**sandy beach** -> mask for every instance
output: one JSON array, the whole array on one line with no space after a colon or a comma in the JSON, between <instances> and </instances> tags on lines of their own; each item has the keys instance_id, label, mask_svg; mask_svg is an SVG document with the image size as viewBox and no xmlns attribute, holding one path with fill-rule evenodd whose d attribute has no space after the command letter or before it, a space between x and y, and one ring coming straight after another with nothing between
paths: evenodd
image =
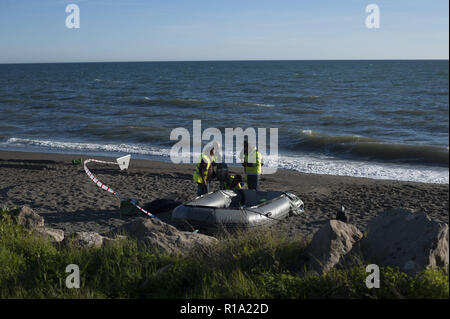
<instances>
[{"instance_id":1,"label":"sandy beach","mask_svg":"<svg viewBox=\"0 0 450 319\"><path fill-rule=\"evenodd\" d=\"M10 207L28 205L44 218L47 225L56 228L62 229L67 233L78 231L95 231L103 234L134 218L129 216L121 216L119 210L119 200L109 193L100 189L88 178L81 165L75 165L70 162L75 158L91 158L114 160L110 158L74 155L0 151L0 205ZM275 175L264 175L261 182L261 189L288 191L296 194L304 201L306 211L302 217L291 217L285 222L277 224L274 229L292 236L311 236L326 220L334 218L337 210L341 205L345 206L352 223L362 231L366 230L369 221L385 209L399 207L426 212L430 218L439 222L449 223L449 185L419 183L324 175L307 174L286 170L279 170ZM121 171L114 166L95 163L90 163L89 168L100 180L126 197L136 198L142 206L157 199L170 199L182 202L196 198L196 186L192 180L193 165L178 165L164 162L132 159L129 171ZM158 216L170 223L170 212ZM242 173L239 168L231 168L231 172ZM218 183L212 183L212 190L218 189Z\"/></svg>"}]
</instances>

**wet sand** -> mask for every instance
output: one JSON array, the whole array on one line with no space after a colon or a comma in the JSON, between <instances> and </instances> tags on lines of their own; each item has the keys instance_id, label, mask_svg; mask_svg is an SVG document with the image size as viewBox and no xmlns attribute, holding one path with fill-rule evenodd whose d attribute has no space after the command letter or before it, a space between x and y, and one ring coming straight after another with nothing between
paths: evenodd
<instances>
[{"instance_id":1,"label":"wet sand","mask_svg":"<svg viewBox=\"0 0 450 319\"><path fill-rule=\"evenodd\" d=\"M62 229L67 233L78 231L95 231L103 234L137 217L121 216L119 210L120 201L111 194L100 189L87 177L82 165L72 165L71 160L77 158L94 158L112 161L115 159L89 156L5 151L0 151L0 206L10 207L28 205L45 218L46 224L51 227ZM305 203L305 214L299 217L294 216L274 226L273 229L291 236L311 236L326 220L334 218L337 210L341 205L345 206L352 223L362 231L366 230L369 221L385 209L399 207L422 211L428 214L431 219L444 223L449 223L449 185L431 184L324 175L308 174L285 170L279 170L275 175L263 175L261 182L261 190L272 190L289 191L299 196ZM183 202L195 198L197 189L192 177L194 165L182 164L178 165L164 162L132 159L130 167L127 171L120 171L116 166L94 163L88 165L93 174L100 180L124 196L138 199L141 205L163 198ZM170 212L161 215L162 219L170 222ZM242 168L232 167L231 172L242 174ZM212 190L218 189L218 182L213 182Z\"/></svg>"}]
</instances>

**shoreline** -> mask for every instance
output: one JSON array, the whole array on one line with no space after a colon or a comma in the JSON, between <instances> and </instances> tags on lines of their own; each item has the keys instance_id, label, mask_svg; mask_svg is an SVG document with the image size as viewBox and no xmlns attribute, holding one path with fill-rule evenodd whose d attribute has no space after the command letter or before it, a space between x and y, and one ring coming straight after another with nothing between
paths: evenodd
<instances>
[{"instance_id":1,"label":"shoreline","mask_svg":"<svg viewBox=\"0 0 450 319\"><path fill-rule=\"evenodd\" d=\"M0 205L9 207L27 205L44 217L48 226L61 229L69 233L77 231L93 231L105 233L136 217L119 216L119 201L110 194L100 189L86 176L82 165L72 165L71 160L75 158L88 158L79 154L63 154L11 151L0 151ZM371 219L386 209L399 207L424 211L432 219L447 224L449 219L449 185L376 179L360 177L325 175L303 173L292 170L279 169L275 175L262 175L261 190L274 190L289 191L297 195L304 201L306 212L302 217L291 217L287 222L274 225L273 229L289 236L311 236L326 220L334 218L337 210L344 204L351 218L350 222L363 231ZM100 180L125 196L136 198L142 206L156 199L164 198L182 202L195 198L196 186L192 180L194 164L175 164L168 162L132 158L129 171L121 171L114 167L94 163L88 167ZM242 174L242 169L238 167L229 167L232 173ZM91 158L112 160L112 157L87 156ZM218 189L218 182L212 182L212 190ZM170 222L170 214L166 214L163 218Z\"/></svg>"},{"instance_id":2,"label":"shoreline","mask_svg":"<svg viewBox=\"0 0 450 319\"><path fill-rule=\"evenodd\" d=\"M192 166L195 164L187 164L183 163L179 164L174 164L168 160L159 160L157 155L151 155L155 158L150 159L136 158L136 156L140 157L142 154L137 154L129 153L119 154L115 157L106 155L94 155L83 153L54 152L32 151L10 150L4 150L0 149L0 161L5 160L14 160L35 161L46 160L58 163L65 162L63 163L71 162L72 159L81 158L85 159L89 158L113 161L117 158L129 154L131 154L131 165L142 168L143 167L148 167L150 162L163 163L178 166ZM337 175L301 172L294 169L282 168L278 168L276 174L281 171L288 172L293 172L296 174L328 177L356 179L364 179L377 181L394 182L419 184L432 185L450 185L447 183L434 183L388 179L375 178L360 176ZM240 168L239 164L228 165L232 171Z\"/></svg>"},{"instance_id":3,"label":"shoreline","mask_svg":"<svg viewBox=\"0 0 450 319\"><path fill-rule=\"evenodd\" d=\"M307 154L301 155L288 153L286 154L279 154L278 161L278 170L284 170L298 173L328 176L362 178L381 180L432 184L449 185L448 172L448 167L436 165L413 165L405 163L366 161L360 161L356 159L346 158L323 158L317 155ZM104 150L92 151L81 150L71 153L71 150L62 150L52 149L48 150L32 147L28 150L19 147L15 149L4 148L0 148L0 152L7 154L22 153L29 154L32 158L46 156L56 156L56 159L66 156L74 158L86 157L111 158L116 158L127 154L131 154L134 161L152 161L168 163L172 163L169 155L164 153L157 154L137 153L124 150L108 151ZM240 168L240 164L228 164L229 167L235 167ZM19 155L8 155L16 158ZM21 156L26 158L26 155Z\"/></svg>"}]
</instances>

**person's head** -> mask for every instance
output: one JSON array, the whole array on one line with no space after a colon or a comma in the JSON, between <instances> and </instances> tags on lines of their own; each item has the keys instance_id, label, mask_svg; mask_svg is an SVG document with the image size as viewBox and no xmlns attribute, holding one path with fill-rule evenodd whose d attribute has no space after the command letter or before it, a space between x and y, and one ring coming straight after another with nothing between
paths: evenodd
<instances>
[{"instance_id":1,"label":"person's head","mask_svg":"<svg viewBox=\"0 0 450 319\"><path fill-rule=\"evenodd\" d=\"M216 156L220 157L220 144L216 141L212 141L206 145L204 150L206 154L213 158Z\"/></svg>"}]
</instances>

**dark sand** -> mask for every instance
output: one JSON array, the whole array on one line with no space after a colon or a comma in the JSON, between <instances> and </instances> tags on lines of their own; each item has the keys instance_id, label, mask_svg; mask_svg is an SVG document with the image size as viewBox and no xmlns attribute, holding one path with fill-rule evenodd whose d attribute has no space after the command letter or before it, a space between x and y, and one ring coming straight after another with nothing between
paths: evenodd
<instances>
[{"instance_id":1,"label":"dark sand","mask_svg":"<svg viewBox=\"0 0 450 319\"><path fill-rule=\"evenodd\" d=\"M105 233L122 224L137 217L121 217L119 211L119 200L111 194L100 189L88 178L83 169L83 165L72 165L71 160L82 156L72 155L0 151L0 206L10 207L28 205L45 218L46 225L61 229L68 233L84 230ZM302 217L292 217L272 228L292 236L311 236L326 220L334 218L337 210L342 204L346 207L354 225L364 232L370 220L385 209L399 207L426 212L432 220L445 223L449 223L449 185L430 184L348 177L308 174L285 170L279 170L275 175L263 175L261 183L261 190L275 190L288 191L296 194L304 201L306 212ZM167 198L183 202L196 197L196 185L192 180L194 165L178 165L162 162L132 159L129 171L120 171L116 166L93 163L88 165L92 172L103 182L125 196L138 199L140 204L144 205L156 199ZM170 220L170 212L162 215L163 220ZM232 168L234 172L242 174L242 169ZM212 189L218 189L218 184L214 183ZM82 157L89 158L106 159L100 157ZM106 160L115 161L108 157Z\"/></svg>"}]
</instances>

